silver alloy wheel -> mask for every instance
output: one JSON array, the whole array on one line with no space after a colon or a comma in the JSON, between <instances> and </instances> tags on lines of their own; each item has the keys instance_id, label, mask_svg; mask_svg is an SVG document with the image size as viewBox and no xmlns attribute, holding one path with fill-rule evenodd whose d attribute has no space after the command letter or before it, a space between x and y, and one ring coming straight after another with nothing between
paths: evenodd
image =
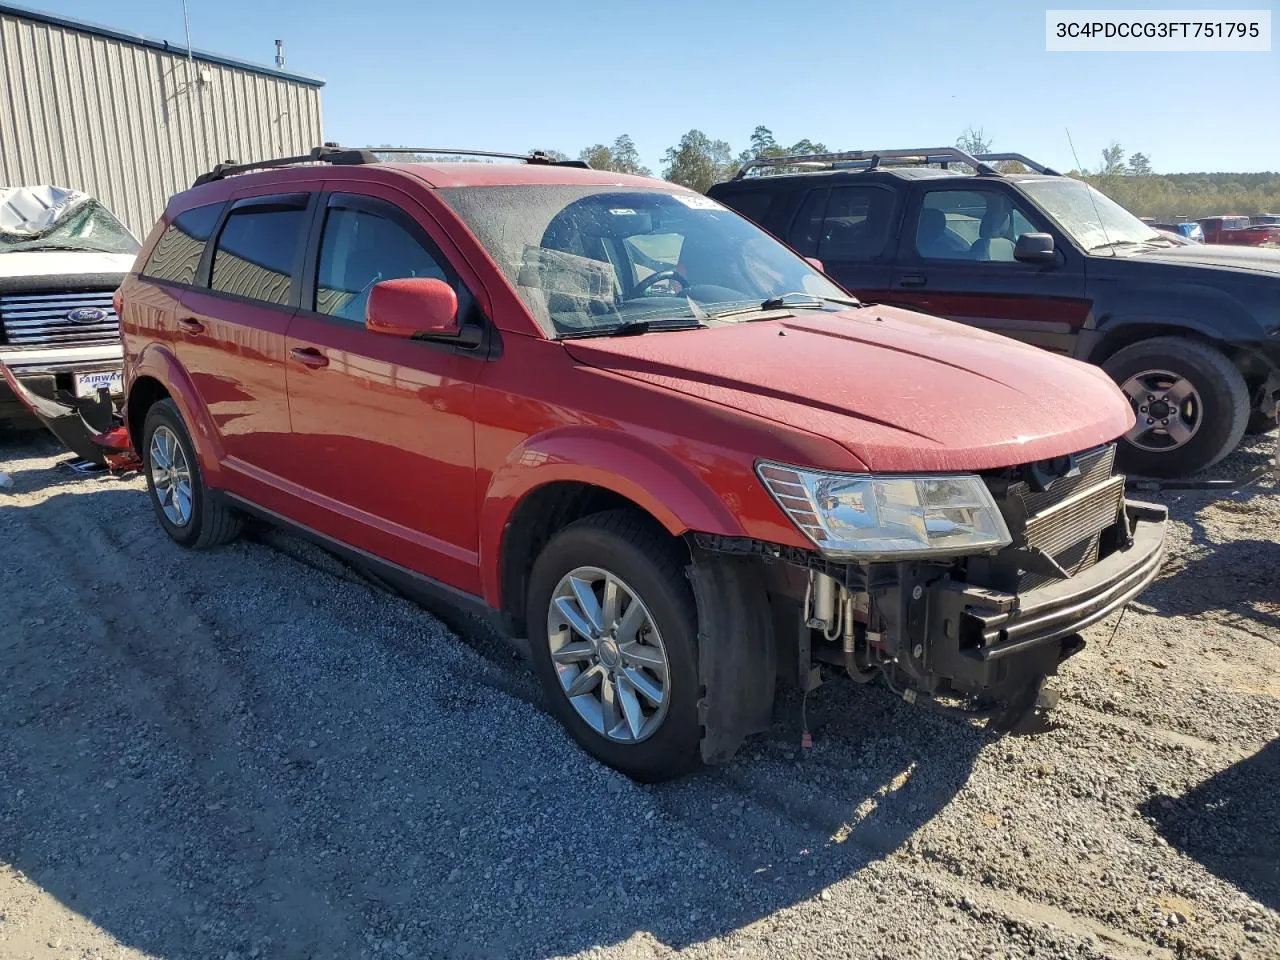
<instances>
[{"instance_id":1,"label":"silver alloy wheel","mask_svg":"<svg viewBox=\"0 0 1280 960\"><path fill-rule=\"evenodd\" d=\"M1153 452L1166 452L1183 446L1195 436L1202 422L1203 408L1200 396L1189 380L1177 374L1163 370L1148 370L1130 376L1121 387L1133 407L1137 423L1126 435L1126 439L1136 447Z\"/></svg>"},{"instance_id":2,"label":"silver alloy wheel","mask_svg":"<svg viewBox=\"0 0 1280 960\"><path fill-rule=\"evenodd\" d=\"M547 624L550 653L562 689L581 718L598 733L616 742L635 743L645 740L659 729L668 709L669 664L660 634L645 604L631 587L608 571L595 567L578 567L564 576L556 587L549 606Z\"/></svg>"},{"instance_id":3,"label":"silver alloy wheel","mask_svg":"<svg viewBox=\"0 0 1280 960\"><path fill-rule=\"evenodd\" d=\"M190 522L192 511L192 487L190 467L177 437L167 426L161 425L153 432L149 452L148 464L156 497L167 519L176 526L185 526Z\"/></svg>"}]
</instances>

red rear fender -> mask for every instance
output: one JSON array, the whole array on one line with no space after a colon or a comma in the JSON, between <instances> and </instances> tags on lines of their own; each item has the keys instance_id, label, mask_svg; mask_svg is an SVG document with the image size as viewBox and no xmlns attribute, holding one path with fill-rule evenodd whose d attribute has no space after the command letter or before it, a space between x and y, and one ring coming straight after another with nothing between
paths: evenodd
<instances>
[{"instance_id":1,"label":"red rear fender","mask_svg":"<svg viewBox=\"0 0 1280 960\"><path fill-rule=\"evenodd\" d=\"M178 407L190 434L207 481L216 486L215 479L220 473L224 450L207 409L201 400L184 368L166 346L153 343L145 347L134 364L129 379L129 395L127 401L127 420L132 423L134 412L132 408L138 381L143 378L152 378L162 385ZM132 438L135 445L141 445L143 438L139 435Z\"/></svg>"}]
</instances>

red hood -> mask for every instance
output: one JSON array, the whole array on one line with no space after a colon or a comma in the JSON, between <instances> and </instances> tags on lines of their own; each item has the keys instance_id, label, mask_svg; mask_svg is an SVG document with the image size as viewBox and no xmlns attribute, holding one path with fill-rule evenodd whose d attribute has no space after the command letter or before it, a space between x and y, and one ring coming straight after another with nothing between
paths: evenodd
<instances>
[{"instance_id":1,"label":"red hood","mask_svg":"<svg viewBox=\"0 0 1280 960\"><path fill-rule=\"evenodd\" d=\"M1100 369L969 327L889 307L872 307L831 314L805 314L782 320L744 323L707 329L565 342L567 351L579 362L700 398L835 440L871 470L891 472L992 469L1080 451L1121 436L1133 424L1132 408Z\"/></svg>"}]
</instances>

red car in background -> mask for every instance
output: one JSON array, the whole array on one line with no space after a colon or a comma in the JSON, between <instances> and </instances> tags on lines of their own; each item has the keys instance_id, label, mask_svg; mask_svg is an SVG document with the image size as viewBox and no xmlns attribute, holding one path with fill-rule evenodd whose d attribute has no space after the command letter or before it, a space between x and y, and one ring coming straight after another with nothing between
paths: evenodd
<instances>
[{"instance_id":1,"label":"red car in background","mask_svg":"<svg viewBox=\"0 0 1280 960\"><path fill-rule=\"evenodd\" d=\"M1256 224L1248 216L1215 216L1197 220L1203 231L1205 243L1256 246L1280 246L1280 225Z\"/></svg>"}]
</instances>

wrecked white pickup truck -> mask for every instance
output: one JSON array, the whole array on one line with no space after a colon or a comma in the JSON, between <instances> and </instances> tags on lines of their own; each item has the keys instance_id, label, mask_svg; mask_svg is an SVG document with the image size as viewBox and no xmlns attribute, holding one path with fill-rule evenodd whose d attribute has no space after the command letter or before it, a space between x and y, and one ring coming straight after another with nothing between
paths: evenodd
<instances>
[{"instance_id":1,"label":"wrecked white pickup truck","mask_svg":"<svg viewBox=\"0 0 1280 960\"><path fill-rule=\"evenodd\" d=\"M0 187L0 374L0 422L25 418L31 410L72 450L91 460L94 450L86 446L85 424L97 431L109 430L121 391L121 345L113 294L132 265L140 245L122 223L91 195L55 186Z\"/></svg>"}]
</instances>

